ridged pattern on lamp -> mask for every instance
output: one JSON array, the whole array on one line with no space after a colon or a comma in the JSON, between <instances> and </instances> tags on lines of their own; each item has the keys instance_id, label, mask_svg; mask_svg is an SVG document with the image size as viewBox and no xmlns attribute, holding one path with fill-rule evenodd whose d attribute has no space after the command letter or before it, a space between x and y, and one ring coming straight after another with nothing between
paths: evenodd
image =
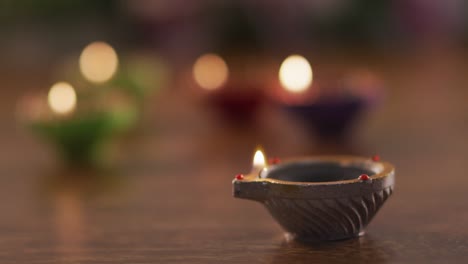
<instances>
[{"instance_id":1,"label":"ridged pattern on lamp","mask_svg":"<svg viewBox=\"0 0 468 264\"><path fill-rule=\"evenodd\" d=\"M364 229L387 199L393 193L393 187L391 186L381 190L359 196L341 198L327 199L294 199L271 197L266 200L264 204L272 215L284 229L299 239L310 240L337 240L359 235Z\"/></svg>"}]
</instances>

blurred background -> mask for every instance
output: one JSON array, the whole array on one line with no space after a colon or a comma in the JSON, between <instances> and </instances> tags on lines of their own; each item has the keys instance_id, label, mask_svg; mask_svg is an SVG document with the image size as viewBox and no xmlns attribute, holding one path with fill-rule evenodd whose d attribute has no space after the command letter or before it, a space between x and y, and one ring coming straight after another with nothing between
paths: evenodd
<instances>
[{"instance_id":1,"label":"blurred background","mask_svg":"<svg viewBox=\"0 0 468 264\"><path fill-rule=\"evenodd\" d=\"M355 138L355 145L366 146L358 140L371 140L370 130L382 112L401 109L406 102L419 105L412 111L441 111L445 102L459 98L455 91L463 76L461 68L468 30L463 1L365 1L257 1L253 3L246 1L194 1L190 3L140 0L132 1L69 2L47 1L39 3L32 1L1 1L2 38L0 50L4 97L11 97L4 103L6 119L14 111L24 114L21 97L38 93L46 94L53 84L62 81L70 83L74 89L97 90L101 87L116 86L124 90L134 90L144 113L146 125L153 127L159 124L167 129L171 125L162 120L177 112L188 119L180 122L188 129L182 129L195 138L197 131L218 134L202 123L212 121L215 126L234 125L227 130L255 131L268 133L287 142L298 141L300 146L329 134L331 139ZM80 74L79 62L82 49L94 42L105 42L118 58L117 66L110 70L110 77L93 83ZM278 74L282 63L289 55L301 55L311 67L311 81L304 80L303 90L288 90ZM351 95L357 103L373 107L347 106L350 102L327 103L319 109L296 109L323 102L323 97L337 101ZM261 135L244 145L269 144L270 139ZM107 61L105 54L100 57L98 48L91 56L96 61ZM367 116L366 120L355 118L350 112L364 112ZM435 102L418 104L420 97L433 97ZM315 147L305 146L306 150L293 149L296 153L315 151ZM207 121L206 115L222 115L221 119ZM291 65L289 71L292 80L298 70ZM97 71L113 65L98 64ZM377 146L369 145L371 153L377 151ZM134 131L149 131L143 125ZM287 136L288 129L293 130L295 137ZM287 125L280 122L283 117L289 120ZM192 112L191 106L205 112ZM305 132L305 140L296 136ZM452 90L441 97L442 90Z\"/></svg>"},{"instance_id":2,"label":"blurred background","mask_svg":"<svg viewBox=\"0 0 468 264\"><path fill-rule=\"evenodd\" d=\"M0 221L6 235L2 242L9 251L4 258L32 260L47 252L58 258L84 260L91 255L98 258L103 253L89 248L118 248L122 250L131 246L191 248L191 254L217 254L225 250L190 244L194 236L207 243L229 237L242 241L249 239L240 227L254 217L264 225L252 230L258 242L264 243L279 233L279 229L258 205L231 200L230 183L235 174L250 171L254 149L261 146L270 158L284 159L296 156L326 154L378 155L396 164L398 174L398 196L388 205L382 218L406 214L410 225L418 223L418 217L431 217L435 223L443 223L444 217L432 215L434 206L446 209L446 217L462 206L465 189L460 185L441 184L437 179L457 180L466 159L468 121L467 82L468 9L464 0L429 1L419 0L374 1L370 0L218 1L208 0L56 1L1 0L0 5L0 180L0 210L7 212ZM385 232L402 232L396 221L385 225ZM429 204L417 204L419 196L428 193L434 197ZM33 248L43 253L20 257L23 248ZM426 223L414 228L424 233L438 225ZM173 252L167 249L160 252L166 261L175 260ZM261 252L263 260L279 252L269 248ZM426 178L424 186L418 184L423 174ZM378 259L391 259L396 254L385 255ZM443 232L451 232L449 227L442 227ZM353 257L362 257L357 250Z\"/></svg>"}]
</instances>

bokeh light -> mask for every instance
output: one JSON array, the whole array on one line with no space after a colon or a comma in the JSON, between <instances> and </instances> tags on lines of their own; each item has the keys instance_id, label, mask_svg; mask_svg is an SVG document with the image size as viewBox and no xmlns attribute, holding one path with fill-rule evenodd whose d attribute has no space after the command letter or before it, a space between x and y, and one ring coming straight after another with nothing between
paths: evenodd
<instances>
[{"instance_id":1,"label":"bokeh light","mask_svg":"<svg viewBox=\"0 0 468 264\"><path fill-rule=\"evenodd\" d=\"M48 94L48 103L53 112L60 114L66 114L71 112L75 110L76 104L76 94L74 89L69 83L63 82L58 82L52 86Z\"/></svg>"},{"instance_id":2,"label":"bokeh light","mask_svg":"<svg viewBox=\"0 0 468 264\"><path fill-rule=\"evenodd\" d=\"M102 83L110 80L117 70L118 64L118 57L114 49L108 44L104 42L94 42L85 47L80 56L79 63L80 69L84 77L89 81L96 83Z\"/></svg>"},{"instance_id":3,"label":"bokeh light","mask_svg":"<svg viewBox=\"0 0 468 264\"><path fill-rule=\"evenodd\" d=\"M304 92L309 87L312 82L313 76L312 69L308 61L303 57L299 55L291 55L285 59L281 65L279 72L279 78L282 85L285 89L291 92L297 93Z\"/></svg>"},{"instance_id":4,"label":"bokeh light","mask_svg":"<svg viewBox=\"0 0 468 264\"><path fill-rule=\"evenodd\" d=\"M220 87L225 83L228 78L229 72L228 67L225 61L219 56L215 54L205 54L198 58L195 63L193 67L193 75L196 82L199 86L203 88L208 90L212 90L216 89Z\"/></svg>"}]
</instances>

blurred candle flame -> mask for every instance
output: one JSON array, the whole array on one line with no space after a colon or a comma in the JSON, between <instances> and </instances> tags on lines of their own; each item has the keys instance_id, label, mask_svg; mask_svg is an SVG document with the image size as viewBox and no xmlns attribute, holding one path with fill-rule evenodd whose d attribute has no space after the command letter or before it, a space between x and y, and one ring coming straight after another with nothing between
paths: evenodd
<instances>
[{"instance_id":1,"label":"blurred candle flame","mask_svg":"<svg viewBox=\"0 0 468 264\"><path fill-rule=\"evenodd\" d=\"M114 75L117 70L118 64L118 57L114 49L108 44L104 42L94 42L86 46L80 55L79 64L81 72L86 79L91 82L98 83L102 83L108 81Z\"/></svg>"},{"instance_id":2,"label":"blurred candle flame","mask_svg":"<svg viewBox=\"0 0 468 264\"><path fill-rule=\"evenodd\" d=\"M279 74L279 78L282 85L285 89L291 92L296 93L300 93L306 91L312 82L313 76L312 69L308 61L303 56L297 55L291 55L285 59L282 63L280 67Z\"/></svg>"},{"instance_id":3,"label":"blurred candle flame","mask_svg":"<svg viewBox=\"0 0 468 264\"><path fill-rule=\"evenodd\" d=\"M206 54L199 57L196 61L193 67L193 75L195 80L198 85L204 89L209 90L214 90L222 86L226 81L228 79L229 71L228 67L226 63L219 55L213 54Z\"/></svg>"},{"instance_id":4,"label":"blurred candle flame","mask_svg":"<svg viewBox=\"0 0 468 264\"><path fill-rule=\"evenodd\" d=\"M260 150L256 150L255 155L254 153L253 164L253 168L255 169L259 169L259 170L263 169L266 165L266 161L264 153Z\"/></svg>"},{"instance_id":5,"label":"blurred candle flame","mask_svg":"<svg viewBox=\"0 0 468 264\"><path fill-rule=\"evenodd\" d=\"M76 107L76 93L73 87L69 83L63 82L59 82L54 84L49 91L48 96L48 103L53 112L60 114L67 114L73 112Z\"/></svg>"}]
</instances>

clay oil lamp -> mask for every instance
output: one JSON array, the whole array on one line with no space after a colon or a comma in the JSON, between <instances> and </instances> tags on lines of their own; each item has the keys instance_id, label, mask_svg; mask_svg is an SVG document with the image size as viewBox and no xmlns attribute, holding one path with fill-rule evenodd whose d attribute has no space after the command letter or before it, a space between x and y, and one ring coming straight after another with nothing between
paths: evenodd
<instances>
[{"instance_id":1,"label":"clay oil lamp","mask_svg":"<svg viewBox=\"0 0 468 264\"><path fill-rule=\"evenodd\" d=\"M90 96L86 94L78 94L73 86L65 82L58 82L52 86L46 96L35 95L23 98L18 105L18 110L21 123L28 128L37 136L53 145L64 161L73 165L96 164L101 161L103 147L119 134L129 129L135 121L137 115L135 106L124 97L116 94L107 94L100 96Z\"/></svg>"},{"instance_id":2,"label":"clay oil lamp","mask_svg":"<svg viewBox=\"0 0 468 264\"><path fill-rule=\"evenodd\" d=\"M267 165L264 155L261 151L257 151L254 157L253 168L250 173L236 175L233 181L233 197L252 200L262 203L287 233L289 237L304 241L329 241L353 238L362 235L366 227L392 193L394 188L394 166L375 157L371 158L352 156L315 156L290 159L273 164Z\"/></svg>"},{"instance_id":3,"label":"clay oil lamp","mask_svg":"<svg viewBox=\"0 0 468 264\"><path fill-rule=\"evenodd\" d=\"M272 90L271 97L276 104L278 104L289 113L301 120L305 127L308 128L318 136L320 140L336 140L341 141L346 139L354 122L365 109L376 102L381 84L375 75L366 70L353 70L346 74L333 74L328 76L324 73L317 73L318 76L314 76L312 68L307 59L299 55L291 55L282 62L279 72L279 82Z\"/></svg>"},{"instance_id":4,"label":"clay oil lamp","mask_svg":"<svg viewBox=\"0 0 468 264\"><path fill-rule=\"evenodd\" d=\"M227 62L220 56L216 54L206 54L199 57L196 61L193 67L193 76L196 83L203 91L206 103L222 116L232 121L247 121L252 119L262 103L264 99L263 86L248 72L250 68L244 68L235 64L233 67L228 66ZM249 64L243 61L243 65Z\"/></svg>"}]
</instances>

